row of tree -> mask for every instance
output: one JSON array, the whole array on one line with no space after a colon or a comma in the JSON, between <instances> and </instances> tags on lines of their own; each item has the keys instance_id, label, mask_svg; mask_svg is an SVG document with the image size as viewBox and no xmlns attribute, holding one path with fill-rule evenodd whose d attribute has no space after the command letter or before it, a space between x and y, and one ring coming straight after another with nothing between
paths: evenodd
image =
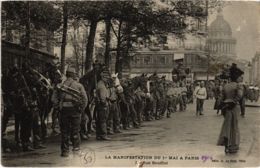
<instances>
[{"instance_id":1,"label":"row of tree","mask_svg":"<svg viewBox=\"0 0 260 168\"><path fill-rule=\"evenodd\" d=\"M41 1L6 1L2 3L3 11L5 12L6 20L13 28L23 29L25 33L25 45L27 49L30 47L31 31L35 29L44 29L55 33L56 37L61 37L61 69L64 73L65 65L65 51L68 40L67 34L70 29L76 29L83 26L88 27L85 39L86 44L85 49L85 71L90 70L93 59L93 53L98 24L101 22L105 24L105 29L101 36L104 44L104 58L106 66L110 66L110 55L112 51L116 52L116 59L115 70L121 75L124 61L134 49L133 45L141 40L144 42L149 41L151 36L162 36L169 33L176 35L176 37L183 38L185 34L193 30L189 29L191 23L190 20L196 20L198 23L204 21L208 14L208 9L214 9L222 3L217 0L208 1L206 0L197 0L199 1L189 0L184 1L178 0L168 0L167 3L162 1L129 0L127 1L62 1L64 2L52 1L47 2ZM111 43L115 38L116 46L112 48ZM73 40L76 41L78 37L73 35Z\"/></svg>"}]
</instances>

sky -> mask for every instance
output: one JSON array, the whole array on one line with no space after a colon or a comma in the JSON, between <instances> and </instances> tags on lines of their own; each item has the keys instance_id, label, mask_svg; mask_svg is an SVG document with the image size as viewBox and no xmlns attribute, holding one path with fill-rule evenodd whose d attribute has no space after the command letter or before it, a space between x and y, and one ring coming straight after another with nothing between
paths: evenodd
<instances>
[{"instance_id":1,"label":"sky","mask_svg":"<svg viewBox=\"0 0 260 168\"><path fill-rule=\"evenodd\" d=\"M237 57L240 59L244 59L250 61L254 56L257 50L260 51L260 1L229 1L228 5L224 7L223 12L224 19L229 23L232 29L232 34L234 38L236 38L237 42L236 49ZM209 25L216 17L216 13L215 13L211 15L209 17Z\"/></svg>"}]
</instances>

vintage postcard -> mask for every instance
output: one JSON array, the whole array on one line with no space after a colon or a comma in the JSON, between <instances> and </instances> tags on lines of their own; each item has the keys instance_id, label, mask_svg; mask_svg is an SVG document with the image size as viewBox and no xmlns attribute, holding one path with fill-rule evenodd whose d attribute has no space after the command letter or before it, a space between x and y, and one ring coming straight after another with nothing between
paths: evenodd
<instances>
[{"instance_id":1,"label":"vintage postcard","mask_svg":"<svg viewBox=\"0 0 260 168\"><path fill-rule=\"evenodd\" d=\"M259 1L189 0L126 0L122 1L110 0L91 0L87 1L1 1L1 165L5 167L260 167L260 133L259 135L260 119L260 5Z\"/></svg>"}]
</instances>

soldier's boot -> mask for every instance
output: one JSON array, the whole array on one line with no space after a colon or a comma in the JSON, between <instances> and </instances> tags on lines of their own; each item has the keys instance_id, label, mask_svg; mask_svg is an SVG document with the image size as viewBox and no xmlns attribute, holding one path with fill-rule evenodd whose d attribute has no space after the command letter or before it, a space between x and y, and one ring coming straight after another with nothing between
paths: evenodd
<instances>
[{"instance_id":1,"label":"soldier's boot","mask_svg":"<svg viewBox=\"0 0 260 168\"><path fill-rule=\"evenodd\" d=\"M89 138L88 133L86 127L85 123L86 124L85 122L81 122L80 128L81 126L80 131L80 136L82 140L88 140Z\"/></svg>"},{"instance_id":2,"label":"soldier's boot","mask_svg":"<svg viewBox=\"0 0 260 168\"><path fill-rule=\"evenodd\" d=\"M173 108L169 108L167 111L167 118L170 118L171 117L172 109Z\"/></svg>"},{"instance_id":3,"label":"soldier's boot","mask_svg":"<svg viewBox=\"0 0 260 168\"><path fill-rule=\"evenodd\" d=\"M34 136L33 143L34 150L35 149L43 149L47 147L43 145L41 140L39 136L38 135Z\"/></svg>"},{"instance_id":4,"label":"soldier's boot","mask_svg":"<svg viewBox=\"0 0 260 168\"><path fill-rule=\"evenodd\" d=\"M160 119L161 108L160 110L159 107L156 111L155 119L158 120Z\"/></svg>"},{"instance_id":5,"label":"soldier's boot","mask_svg":"<svg viewBox=\"0 0 260 168\"><path fill-rule=\"evenodd\" d=\"M69 157L69 152L62 152L61 155L61 157Z\"/></svg>"},{"instance_id":6,"label":"soldier's boot","mask_svg":"<svg viewBox=\"0 0 260 168\"><path fill-rule=\"evenodd\" d=\"M2 134L2 148L4 153L8 153L12 151L11 150L9 147L10 145L8 140L4 137L3 136Z\"/></svg>"},{"instance_id":7,"label":"soldier's boot","mask_svg":"<svg viewBox=\"0 0 260 168\"><path fill-rule=\"evenodd\" d=\"M87 135L88 134L82 131L80 132L80 136L82 140L88 140L89 138L89 136Z\"/></svg>"},{"instance_id":8,"label":"soldier's boot","mask_svg":"<svg viewBox=\"0 0 260 168\"><path fill-rule=\"evenodd\" d=\"M114 133L122 133L122 131L118 128L117 127L114 131Z\"/></svg>"},{"instance_id":9,"label":"soldier's boot","mask_svg":"<svg viewBox=\"0 0 260 168\"><path fill-rule=\"evenodd\" d=\"M140 128L140 126L138 122L137 121L133 121L133 127L136 128Z\"/></svg>"},{"instance_id":10,"label":"soldier's boot","mask_svg":"<svg viewBox=\"0 0 260 168\"><path fill-rule=\"evenodd\" d=\"M109 118L111 119L108 119L107 124L107 134L109 135L113 135L114 134L113 129L113 118Z\"/></svg>"},{"instance_id":11,"label":"soldier's boot","mask_svg":"<svg viewBox=\"0 0 260 168\"><path fill-rule=\"evenodd\" d=\"M123 125L123 129L126 130L130 129L125 125Z\"/></svg>"},{"instance_id":12,"label":"soldier's boot","mask_svg":"<svg viewBox=\"0 0 260 168\"><path fill-rule=\"evenodd\" d=\"M35 150L30 146L29 142L22 142L22 147L24 152L28 152L33 151Z\"/></svg>"},{"instance_id":13,"label":"soldier's boot","mask_svg":"<svg viewBox=\"0 0 260 168\"><path fill-rule=\"evenodd\" d=\"M109 129L107 131L108 136L109 135L113 135L114 134L113 130Z\"/></svg>"}]
</instances>

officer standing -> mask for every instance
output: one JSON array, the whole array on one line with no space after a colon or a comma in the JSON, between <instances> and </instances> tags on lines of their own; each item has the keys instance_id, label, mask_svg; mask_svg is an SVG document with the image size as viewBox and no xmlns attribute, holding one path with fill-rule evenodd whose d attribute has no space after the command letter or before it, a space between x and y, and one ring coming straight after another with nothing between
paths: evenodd
<instances>
[{"instance_id":1,"label":"officer standing","mask_svg":"<svg viewBox=\"0 0 260 168\"><path fill-rule=\"evenodd\" d=\"M65 88L62 90L58 96L58 101L61 109L60 115L60 119L61 141L61 156L64 157L68 157L69 151L69 141L71 138L73 147L73 151L79 151L80 149L80 134L79 136L80 128L81 116L82 110L84 110L87 104L88 99L84 88L81 84L74 80L76 73L74 68L69 67L67 70L66 75L67 78L62 85L61 88ZM76 98L79 95L80 99Z\"/></svg>"}]
</instances>

